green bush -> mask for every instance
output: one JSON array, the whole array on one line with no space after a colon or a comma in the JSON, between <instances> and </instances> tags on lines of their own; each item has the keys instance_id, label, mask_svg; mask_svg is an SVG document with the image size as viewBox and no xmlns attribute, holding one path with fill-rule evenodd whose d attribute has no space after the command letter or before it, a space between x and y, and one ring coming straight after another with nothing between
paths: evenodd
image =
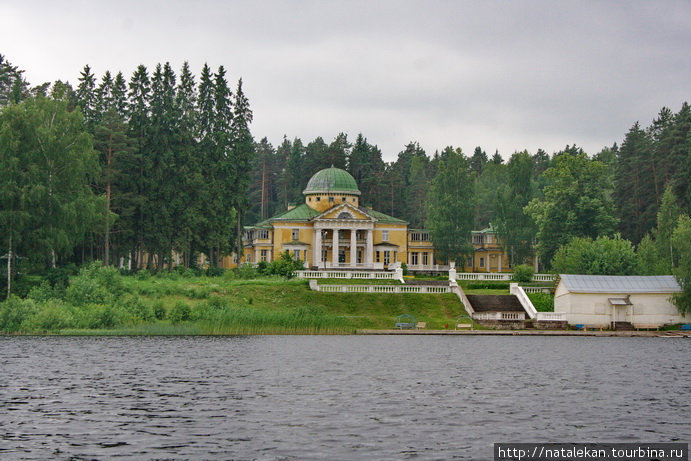
<instances>
[{"instance_id":1,"label":"green bush","mask_svg":"<svg viewBox=\"0 0 691 461\"><path fill-rule=\"evenodd\" d=\"M151 278L151 274L147 269L143 269L138 271L134 274L135 279L142 281Z\"/></svg>"},{"instance_id":2,"label":"green bush","mask_svg":"<svg viewBox=\"0 0 691 461\"><path fill-rule=\"evenodd\" d=\"M140 298L133 295L126 295L118 300L115 307L128 313L132 320L136 323L143 321L150 321L154 319L154 313L151 307L143 302Z\"/></svg>"},{"instance_id":3,"label":"green bush","mask_svg":"<svg viewBox=\"0 0 691 461\"><path fill-rule=\"evenodd\" d=\"M206 276L211 277L216 277L221 276L223 275L225 271L226 270L221 267L215 266L209 266L206 271Z\"/></svg>"},{"instance_id":4,"label":"green bush","mask_svg":"<svg viewBox=\"0 0 691 461\"><path fill-rule=\"evenodd\" d=\"M162 301L156 301L153 306L152 309L154 316L157 320L162 320L166 318L167 311L166 310Z\"/></svg>"},{"instance_id":5,"label":"green bush","mask_svg":"<svg viewBox=\"0 0 691 461\"><path fill-rule=\"evenodd\" d=\"M230 279L256 279L259 275L257 269L250 264L243 264L232 270L228 271L224 274L225 278Z\"/></svg>"},{"instance_id":6,"label":"green bush","mask_svg":"<svg viewBox=\"0 0 691 461\"><path fill-rule=\"evenodd\" d=\"M36 312L25 320L23 324L27 331L38 332L52 332L76 326L75 318L62 300L52 300L45 303L41 304Z\"/></svg>"},{"instance_id":7,"label":"green bush","mask_svg":"<svg viewBox=\"0 0 691 461\"><path fill-rule=\"evenodd\" d=\"M37 312L36 303L32 300L23 300L11 294L9 298L0 304L0 332L9 333L22 331L22 325L28 318Z\"/></svg>"},{"instance_id":8,"label":"green bush","mask_svg":"<svg viewBox=\"0 0 691 461\"><path fill-rule=\"evenodd\" d=\"M62 299L64 296L64 289L59 285L52 286L47 280L43 280L40 285L34 287L28 292L27 298L31 299L37 302L44 302L53 299Z\"/></svg>"},{"instance_id":9,"label":"green bush","mask_svg":"<svg viewBox=\"0 0 691 461\"><path fill-rule=\"evenodd\" d=\"M519 283L527 283L531 282L534 274L534 269L532 266L523 264L524 265L518 265L514 267L513 272L512 280Z\"/></svg>"},{"instance_id":10,"label":"green bush","mask_svg":"<svg viewBox=\"0 0 691 461\"><path fill-rule=\"evenodd\" d=\"M173 307L168 315L169 320L174 324L181 323L179 322L190 320L191 316L191 310L190 306L186 303L182 301L177 301Z\"/></svg>"},{"instance_id":11,"label":"green bush","mask_svg":"<svg viewBox=\"0 0 691 461\"><path fill-rule=\"evenodd\" d=\"M538 312L554 312L554 296L550 294L541 292L542 293L527 293L527 295L533 304L535 308Z\"/></svg>"},{"instance_id":12,"label":"green bush","mask_svg":"<svg viewBox=\"0 0 691 461\"><path fill-rule=\"evenodd\" d=\"M95 304L99 304L110 305L120 296L126 291L122 277L116 268L109 266L103 266L100 262L96 261L85 266L80 270L79 275L73 278L71 284L67 289L65 295L66 300L74 305Z\"/></svg>"}]
</instances>

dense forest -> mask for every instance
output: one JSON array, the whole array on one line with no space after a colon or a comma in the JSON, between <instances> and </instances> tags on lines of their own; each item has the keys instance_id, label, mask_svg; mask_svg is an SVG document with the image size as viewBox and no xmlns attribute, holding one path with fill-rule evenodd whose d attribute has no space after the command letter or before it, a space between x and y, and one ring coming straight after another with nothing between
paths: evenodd
<instances>
[{"instance_id":1,"label":"dense forest","mask_svg":"<svg viewBox=\"0 0 691 461\"><path fill-rule=\"evenodd\" d=\"M685 101L677 112L665 107L645 129L637 121L618 143L591 154L572 144L555 153L523 151L504 156L477 147L470 154L450 145L428 153L414 140L406 144L393 162L385 162L381 150L361 133L351 140L344 132L327 139L304 140L285 136L277 147L264 138L256 142L249 130L253 115L240 79L231 91L223 65L214 72L205 64L198 79L185 63L177 75L168 63L156 65L152 72L141 64L127 81L121 72L96 75L85 65L76 87L61 81L31 87L16 67L0 56L0 246L5 259L25 258L27 267L50 267L96 259L115 265L130 259L135 267L171 267L173 250L182 257L175 263L190 266L201 252L209 256L212 265L239 247L242 226L258 222L302 201L301 193L312 173L332 165L349 171L359 184L363 204L408 221L411 228L429 228L440 257L455 259L468 254L470 230L494 226L517 265L537 253L545 270L577 270L590 273L681 273L691 267L691 110Z\"/></svg>"}]
</instances>

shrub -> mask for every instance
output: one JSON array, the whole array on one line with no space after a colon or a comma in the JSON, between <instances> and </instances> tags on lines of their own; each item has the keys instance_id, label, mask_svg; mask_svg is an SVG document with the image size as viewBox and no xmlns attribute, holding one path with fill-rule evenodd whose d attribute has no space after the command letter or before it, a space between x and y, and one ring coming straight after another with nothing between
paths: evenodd
<instances>
[{"instance_id":1,"label":"shrub","mask_svg":"<svg viewBox=\"0 0 691 461\"><path fill-rule=\"evenodd\" d=\"M48 280L43 280L40 285L34 287L28 292L27 298L31 299L37 302L44 302L53 299L61 299L64 295L64 290L59 286L51 286Z\"/></svg>"},{"instance_id":2,"label":"shrub","mask_svg":"<svg viewBox=\"0 0 691 461\"><path fill-rule=\"evenodd\" d=\"M91 304L100 304L111 305L125 290L122 277L116 268L109 266L102 266L100 262L94 262L83 267L78 276L74 277L70 285L66 291L66 299L71 303L76 305Z\"/></svg>"},{"instance_id":3,"label":"shrub","mask_svg":"<svg viewBox=\"0 0 691 461\"><path fill-rule=\"evenodd\" d=\"M471 282L464 286L468 289L496 289L500 290L509 289L509 283L503 282L481 281L476 282Z\"/></svg>"},{"instance_id":4,"label":"shrub","mask_svg":"<svg viewBox=\"0 0 691 461\"><path fill-rule=\"evenodd\" d=\"M532 266L523 264L524 265L518 265L514 267L512 279L516 282L521 283L527 283L531 282L534 274L534 269Z\"/></svg>"},{"instance_id":5,"label":"shrub","mask_svg":"<svg viewBox=\"0 0 691 461\"><path fill-rule=\"evenodd\" d=\"M222 276L226 270L221 267L215 266L211 265L213 266L209 266L206 270L206 276L213 277Z\"/></svg>"},{"instance_id":6,"label":"shrub","mask_svg":"<svg viewBox=\"0 0 691 461\"><path fill-rule=\"evenodd\" d=\"M36 313L37 309L35 303L31 300L23 300L11 294L8 299L0 304L0 331L8 333L22 331L22 325L28 317Z\"/></svg>"},{"instance_id":7,"label":"shrub","mask_svg":"<svg viewBox=\"0 0 691 461\"><path fill-rule=\"evenodd\" d=\"M152 309L154 316L157 320L161 320L165 319L167 313L162 301L156 301L153 306Z\"/></svg>"},{"instance_id":8,"label":"shrub","mask_svg":"<svg viewBox=\"0 0 691 461\"><path fill-rule=\"evenodd\" d=\"M186 303L182 301L177 301L174 305L168 316L169 320L174 324L189 320L191 317L191 310L190 306Z\"/></svg>"},{"instance_id":9,"label":"shrub","mask_svg":"<svg viewBox=\"0 0 691 461\"><path fill-rule=\"evenodd\" d=\"M135 279L140 280L140 281L147 280L151 277L151 273L146 269L144 269L137 271L134 275Z\"/></svg>"},{"instance_id":10,"label":"shrub","mask_svg":"<svg viewBox=\"0 0 691 461\"><path fill-rule=\"evenodd\" d=\"M232 270L228 271L224 274L226 278L236 279L256 279L259 275L257 269L250 264L243 264Z\"/></svg>"},{"instance_id":11,"label":"shrub","mask_svg":"<svg viewBox=\"0 0 691 461\"><path fill-rule=\"evenodd\" d=\"M527 295L533 304L535 308L538 312L554 312L554 296L550 294L546 293L528 293Z\"/></svg>"},{"instance_id":12,"label":"shrub","mask_svg":"<svg viewBox=\"0 0 691 461\"><path fill-rule=\"evenodd\" d=\"M26 321L22 324L26 326L27 331L56 331L75 326L75 319L65 304L59 300L52 300L40 305L36 312L25 320Z\"/></svg>"},{"instance_id":13,"label":"shrub","mask_svg":"<svg viewBox=\"0 0 691 461\"><path fill-rule=\"evenodd\" d=\"M151 321L154 317L154 313L152 308L148 305L142 302L140 298L132 295L127 295L119 299L115 307L128 313L131 318L136 321Z\"/></svg>"}]
</instances>

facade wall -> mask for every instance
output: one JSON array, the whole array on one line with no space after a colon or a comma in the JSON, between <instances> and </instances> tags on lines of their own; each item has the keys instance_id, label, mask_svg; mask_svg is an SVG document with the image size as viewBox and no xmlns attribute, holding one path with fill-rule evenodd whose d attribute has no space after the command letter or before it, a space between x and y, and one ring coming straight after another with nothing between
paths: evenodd
<instances>
[{"instance_id":1,"label":"facade wall","mask_svg":"<svg viewBox=\"0 0 691 461\"><path fill-rule=\"evenodd\" d=\"M670 299L671 293L647 293L631 294L629 299L632 305L612 307L608 298L621 298L627 295L620 293L569 293L560 283L555 293L554 307L555 311L564 313L570 325L578 324L597 325L605 327L609 326L613 320L628 322L638 326L661 326L666 324L685 323L691 321L691 315L682 316Z\"/></svg>"},{"instance_id":2,"label":"facade wall","mask_svg":"<svg viewBox=\"0 0 691 461\"><path fill-rule=\"evenodd\" d=\"M357 195L345 194L340 194L336 195L332 194L315 194L305 196L305 203L313 209L322 212L326 211L331 208L346 202L356 207L356 209L359 205L359 198Z\"/></svg>"}]
</instances>

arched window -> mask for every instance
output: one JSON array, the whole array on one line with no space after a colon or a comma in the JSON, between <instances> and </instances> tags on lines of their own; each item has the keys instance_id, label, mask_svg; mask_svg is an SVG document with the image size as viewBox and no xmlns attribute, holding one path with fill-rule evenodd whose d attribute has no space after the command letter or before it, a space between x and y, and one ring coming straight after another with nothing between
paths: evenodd
<instances>
[{"instance_id":1,"label":"arched window","mask_svg":"<svg viewBox=\"0 0 691 461\"><path fill-rule=\"evenodd\" d=\"M353 218L351 214L347 212L343 212L338 215L338 219L351 219Z\"/></svg>"}]
</instances>

